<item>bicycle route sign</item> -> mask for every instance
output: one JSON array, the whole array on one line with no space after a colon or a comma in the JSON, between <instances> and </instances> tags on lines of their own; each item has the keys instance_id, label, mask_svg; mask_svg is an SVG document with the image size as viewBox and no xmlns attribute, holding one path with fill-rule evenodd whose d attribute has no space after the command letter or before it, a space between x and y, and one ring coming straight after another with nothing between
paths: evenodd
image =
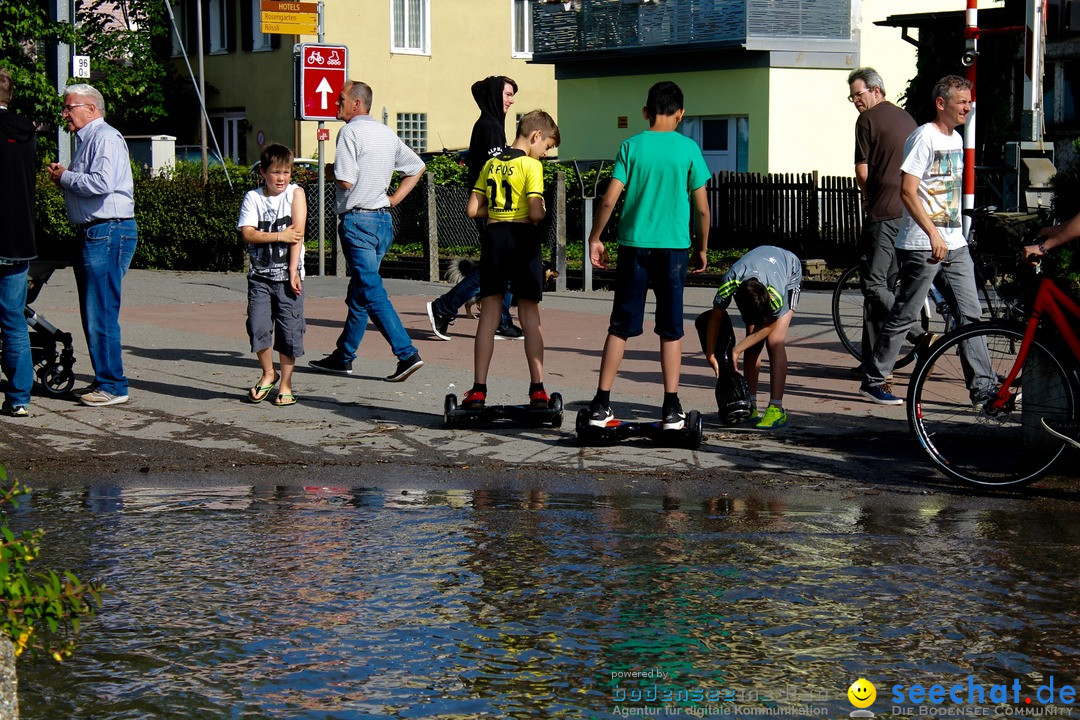
<instances>
[{"instance_id":1,"label":"bicycle route sign","mask_svg":"<svg viewBox=\"0 0 1080 720\"><path fill-rule=\"evenodd\" d=\"M303 120L335 120L337 113L337 100L348 76L347 63L348 47L340 45L310 44L301 44L297 55L299 86L296 100L297 118Z\"/></svg>"}]
</instances>

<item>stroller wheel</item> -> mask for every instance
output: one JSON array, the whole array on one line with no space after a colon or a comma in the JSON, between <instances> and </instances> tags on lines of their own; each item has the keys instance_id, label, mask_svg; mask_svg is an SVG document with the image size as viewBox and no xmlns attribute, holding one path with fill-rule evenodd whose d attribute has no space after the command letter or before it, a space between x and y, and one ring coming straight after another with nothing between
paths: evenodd
<instances>
[{"instance_id":1,"label":"stroller wheel","mask_svg":"<svg viewBox=\"0 0 1080 720\"><path fill-rule=\"evenodd\" d=\"M42 388L47 395L58 396L65 395L71 391L75 383L75 378L73 372L69 369L64 369L57 366L46 366L38 370L38 378Z\"/></svg>"}]
</instances>

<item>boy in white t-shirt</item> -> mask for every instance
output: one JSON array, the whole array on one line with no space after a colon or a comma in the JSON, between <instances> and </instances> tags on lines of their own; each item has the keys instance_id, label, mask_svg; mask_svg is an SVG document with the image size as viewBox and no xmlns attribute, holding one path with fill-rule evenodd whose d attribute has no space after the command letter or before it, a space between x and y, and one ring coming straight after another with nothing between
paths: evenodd
<instances>
[{"instance_id":1,"label":"boy in white t-shirt","mask_svg":"<svg viewBox=\"0 0 1080 720\"><path fill-rule=\"evenodd\" d=\"M270 144L262 151L259 171L264 181L263 187L249 191L243 199L238 224L243 240L247 243L250 261L247 328L252 350L257 356L262 372L259 380L248 392L248 399L255 404L267 398L275 386L280 386L273 404L278 407L296 404L291 382L296 358L303 355L303 339L305 328L302 293L304 237L307 207L305 194L302 188L290 182L293 159L292 151L284 145ZM280 373L274 371L273 350L279 353Z\"/></svg>"},{"instance_id":2,"label":"boy in white t-shirt","mask_svg":"<svg viewBox=\"0 0 1080 720\"><path fill-rule=\"evenodd\" d=\"M959 324L963 325L980 320L982 309L974 278L974 267L962 229L961 206L963 167L963 140L955 128L965 122L971 109L971 82L958 76L948 75L937 82L933 94L936 110L935 120L919 127L907 138L901 170L901 199L904 205L901 227L895 243L900 276L894 304L883 326L870 358L864 361L865 375L860 394L878 404L899 406L904 401L893 394L887 382L905 338L918 321L923 303L934 281L956 311ZM964 344L962 350L969 369L967 383L972 402L977 403L994 389L996 375L992 372L985 342L972 341Z\"/></svg>"}]
</instances>

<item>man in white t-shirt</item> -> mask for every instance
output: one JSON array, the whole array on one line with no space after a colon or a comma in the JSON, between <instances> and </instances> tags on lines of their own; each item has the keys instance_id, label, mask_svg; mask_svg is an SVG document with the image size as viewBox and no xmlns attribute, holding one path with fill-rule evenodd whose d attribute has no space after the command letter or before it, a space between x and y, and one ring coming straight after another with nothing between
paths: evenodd
<instances>
[{"instance_id":1,"label":"man in white t-shirt","mask_svg":"<svg viewBox=\"0 0 1080 720\"><path fill-rule=\"evenodd\" d=\"M871 356L865 364L865 375L860 394L878 404L899 406L904 401L893 394L887 381L905 338L918 321L923 303L934 281L956 311L960 325L980 320L982 310L975 283L973 264L962 229L961 215L963 140L955 128L965 122L971 109L971 82L958 76L948 75L937 82L933 94L936 110L936 119L918 128L907 138L901 169L901 197L904 207L901 227L895 243L900 274L899 287L894 304L883 326ZM972 341L962 348L970 374L966 379L972 401L977 403L993 391L995 381L984 342Z\"/></svg>"}]
</instances>

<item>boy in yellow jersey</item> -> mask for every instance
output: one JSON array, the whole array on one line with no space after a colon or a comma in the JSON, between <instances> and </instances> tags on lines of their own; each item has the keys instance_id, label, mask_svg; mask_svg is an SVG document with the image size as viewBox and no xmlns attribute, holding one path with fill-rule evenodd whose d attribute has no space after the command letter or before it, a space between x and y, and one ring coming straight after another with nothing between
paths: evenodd
<instances>
[{"instance_id":1,"label":"boy in yellow jersey","mask_svg":"<svg viewBox=\"0 0 1080 720\"><path fill-rule=\"evenodd\" d=\"M559 130L551 116L542 110L535 110L523 116L518 126L516 139L511 147L485 164L472 190L466 211L469 218L488 218L481 244L480 277L481 312L474 343L474 386L463 397L462 408L468 410L484 409L487 393L486 382L493 350L495 333L501 317L501 305L508 286L517 298L519 318L524 334L525 352L530 374L529 405L546 409L549 400L543 384L543 342L539 306L542 297L543 271L541 256L541 239L536 224L545 217L543 170L539 159L560 142Z\"/></svg>"}]
</instances>

